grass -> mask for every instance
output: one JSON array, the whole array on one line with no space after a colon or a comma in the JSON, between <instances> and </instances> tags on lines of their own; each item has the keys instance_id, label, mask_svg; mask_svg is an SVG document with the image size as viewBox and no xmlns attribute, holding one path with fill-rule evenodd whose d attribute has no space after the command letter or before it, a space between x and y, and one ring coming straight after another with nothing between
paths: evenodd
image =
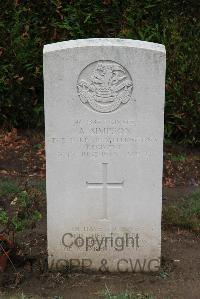
<instances>
[{"instance_id":1,"label":"grass","mask_svg":"<svg viewBox=\"0 0 200 299\"><path fill-rule=\"evenodd\" d=\"M171 205L163 209L163 219L164 225L169 226L176 226L180 228L188 229L192 230L196 232L200 232L200 189L199 189L193 193L185 198L181 202L176 205Z\"/></svg>"},{"instance_id":2,"label":"grass","mask_svg":"<svg viewBox=\"0 0 200 299\"><path fill-rule=\"evenodd\" d=\"M119 294L116 295L108 294L107 293L104 299L153 299L156 297L151 296L153 295L145 294L133 294L126 292Z\"/></svg>"},{"instance_id":3,"label":"grass","mask_svg":"<svg viewBox=\"0 0 200 299\"><path fill-rule=\"evenodd\" d=\"M21 187L15 182L12 180L5 178L4 179L0 179L0 195L1 197L6 196L8 195L17 193L21 191Z\"/></svg>"},{"instance_id":4,"label":"grass","mask_svg":"<svg viewBox=\"0 0 200 299\"><path fill-rule=\"evenodd\" d=\"M106 286L105 296L104 299L154 299L156 298L149 294L147 294L135 293L127 291L127 290L119 294L112 294L108 287Z\"/></svg>"},{"instance_id":5,"label":"grass","mask_svg":"<svg viewBox=\"0 0 200 299\"><path fill-rule=\"evenodd\" d=\"M167 158L171 160L173 162L185 162L186 160L186 155L182 154L179 154L175 155L168 155L168 157Z\"/></svg>"},{"instance_id":6,"label":"grass","mask_svg":"<svg viewBox=\"0 0 200 299\"><path fill-rule=\"evenodd\" d=\"M171 157L171 161L176 162L185 162L186 158L186 156L184 155L178 154L180 155L172 155Z\"/></svg>"}]
</instances>

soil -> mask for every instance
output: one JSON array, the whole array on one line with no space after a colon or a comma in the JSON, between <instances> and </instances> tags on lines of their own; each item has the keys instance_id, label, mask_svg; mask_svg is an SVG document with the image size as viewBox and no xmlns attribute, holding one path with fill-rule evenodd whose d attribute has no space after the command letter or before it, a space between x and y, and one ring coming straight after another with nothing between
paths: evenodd
<instances>
[{"instance_id":1,"label":"soil","mask_svg":"<svg viewBox=\"0 0 200 299\"><path fill-rule=\"evenodd\" d=\"M156 273L119 273L115 274L111 273L80 273L73 272L69 273L51 272L47 271L46 232L46 201L45 195L41 198L43 219L37 225L34 229L25 231L17 237L17 241L18 245L12 251L10 257L11 261L4 273L0 273L0 298L9 298L14 295L23 293L31 298L54 298L85 299L105 298L106 289L113 294L118 294L127 291L137 294L151 294L158 298L187 298L196 299L200 298L200 236L191 231L183 230L176 228L163 228L162 233L162 266L160 271ZM43 134L32 132L18 132L15 130L6 134L2 132L0 140L0 178L10 178L22 182L26 181L28 184L37 185L45 182L45 170L44 141ZM173 147L165 148L163 204L165 206L172 203L175 203L198 188L200 181L199 155L200 151ZM185 158L180 161L172 161L170 156L184 155Z\"/></svg>"},{"instance_id":2,"label":"soil","mask_svg":"<svg viewBox=\"0 0 200 299\"><path fill-rule=\"evenodd\" d=\"M10 244L5 240L1 240L0 238L0 255L2 255L9 251L10 249Z\"/></svg>"}]
</instances>

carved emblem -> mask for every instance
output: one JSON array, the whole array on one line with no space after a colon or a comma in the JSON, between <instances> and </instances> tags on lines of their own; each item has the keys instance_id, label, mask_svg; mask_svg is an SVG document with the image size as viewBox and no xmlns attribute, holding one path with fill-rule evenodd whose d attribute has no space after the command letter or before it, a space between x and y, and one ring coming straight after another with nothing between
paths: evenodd
<instances>
[{"instance_id":1,"label":"carved emblem","mask_svg":"<svg viewBox=\"0 0 200 299\"><path fill-rule=\"evenodd\" d=\"M130 100L132 92L133 86L132 80L130 75L126 69L116 62L110 61L98 61L91 64L86 67L80 74L77 84L78 94L82 102L92 108L96 111L103 113L107 113L115 110L120 107L121 104L126 104Z\"/></svg>"}]
</instances>

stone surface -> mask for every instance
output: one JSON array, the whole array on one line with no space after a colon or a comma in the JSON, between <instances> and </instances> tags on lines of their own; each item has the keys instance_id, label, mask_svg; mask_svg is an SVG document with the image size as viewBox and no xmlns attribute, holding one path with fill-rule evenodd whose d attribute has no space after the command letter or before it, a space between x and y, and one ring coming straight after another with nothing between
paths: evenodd
<instances>
[{"instance_id":1,"label":"stone surface","mask_svg":"<svg viewBox=\"0 0 200 299\"><path fill-rule=\"evenodd\" d=\"M162 187L163 131L165 76L165 49L163 45L139 41L115 39L91 39L68 41L44 46L44 71L45 117L47 173L48 248L49 258L49 267L58 268L66 266L70 269L78 268L105 271L157 271L160 263L161 247L161 209Z\"/></svg>"}]
</instances>

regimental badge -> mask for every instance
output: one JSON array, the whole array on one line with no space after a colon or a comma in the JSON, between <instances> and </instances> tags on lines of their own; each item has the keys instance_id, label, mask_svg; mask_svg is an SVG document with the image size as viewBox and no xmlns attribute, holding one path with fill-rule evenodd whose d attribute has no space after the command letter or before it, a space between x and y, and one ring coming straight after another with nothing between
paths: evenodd
<instances>
[{"instance_id":1,"label":"regimental badge","mask_svg":"<svg viewBox=\"0 0 200 299\"><path fill-rule=\"evenodd\" d=\"M78 95L79 95L81 101L89 107L96 111L103 113L111 112L117 109L124 104L126 104L131 98L133 88L133 84L131 76L128 72L124 67L117 63L112 61L103 60L101 61L93 62L84 69L82 71L79 76L77 84Z\"/></svg>"}]
</instances>

